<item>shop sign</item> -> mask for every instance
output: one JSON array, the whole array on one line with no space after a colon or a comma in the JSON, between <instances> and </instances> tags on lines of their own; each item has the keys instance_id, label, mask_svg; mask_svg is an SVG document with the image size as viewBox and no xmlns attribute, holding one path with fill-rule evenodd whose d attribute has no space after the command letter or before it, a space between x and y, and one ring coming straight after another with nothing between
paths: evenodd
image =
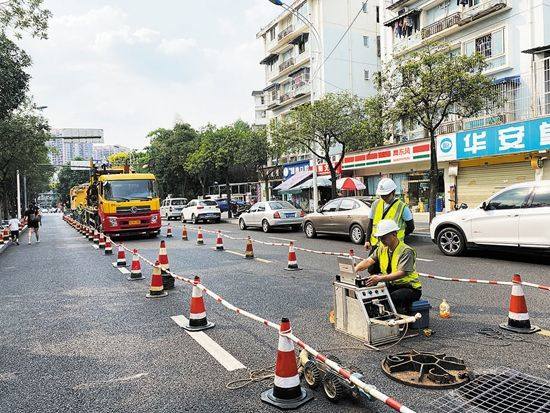
<instances>
[{"instance_id":1,"label":"shop sign","mask_svg":"<svg viewBox=\"0 0 550 413\"><path fill-rule=\"evenodd\" d=\"M393 147L385 147L361 153L346 156L343 163L343 170L349 170L388 164L396 164L421 161L430 158L430 144L422 140L422 142L406 144Z\"/></svg>"},{"instance_id":2,"label":"shop sign","mask_svg":"<svg viewBox=\"0 0 550 413\"><path fill-rule=\"evenodd\" d=\"M306 171L310 170L310 161L308 160L304 160L302 161L286 164L283 167L283 181L285 181L295 175L297 172Z\"/></svg>"},{"instance_id":3,"label":"shop sign","mask_svg":"<svg viewBox=\"0 0 550 413\"><path fill-rule=\"evenodd\" d=\"M327 162L317 165L317 171L318 175L330 175L330 170ZM340 164L340 165L337 169L336 167L336 172L337 174L341 174L342 168L342 164ZM310 166L309 170L313 170L313 166Z\"/></svg>"},{"instance_id":4,"label":"shop sign","mask_svg":"<svg viewBox=\"0 0 550 413\"><path fill-rule=\"evenodd\" d=\"M438 154L447 153L448 158L444 160L478 158L550 149L550 118L536 119L523 122L512 123L457 133L455 139L438 139Z\"/></svg>"}]
</instances>

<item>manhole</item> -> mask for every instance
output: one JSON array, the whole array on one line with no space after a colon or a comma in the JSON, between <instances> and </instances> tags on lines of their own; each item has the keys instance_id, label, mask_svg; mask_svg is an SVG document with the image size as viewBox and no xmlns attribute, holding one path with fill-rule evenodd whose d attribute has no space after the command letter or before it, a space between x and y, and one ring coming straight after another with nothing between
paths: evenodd
<instances>
[{"instance_id":1,"label":"manhole","mask_svg":"<svg viewBox=\"0 0 550 413\"><path fill-rule=\"evenodd\" d=\"M477 375L475 379L432 403L435 412L449 413L550 413L550 381L525 374L509 368L500 367Z\"/></svg>"},{"instance_id":2,"label":"manhole","mask_svg":"<svg viewBox=\"0 0 550 413\"><path fill-rule=\"evenodd\" d=\"M426 352L422 353L412 350L411 352L401 353L387 356L382 363L382 369L389 377L401 383L413 386L435 389L442 389L455 387L466 383L469 379L469 373L463 360L443 354L428 353Z\"/></svg>"}]
</instances>

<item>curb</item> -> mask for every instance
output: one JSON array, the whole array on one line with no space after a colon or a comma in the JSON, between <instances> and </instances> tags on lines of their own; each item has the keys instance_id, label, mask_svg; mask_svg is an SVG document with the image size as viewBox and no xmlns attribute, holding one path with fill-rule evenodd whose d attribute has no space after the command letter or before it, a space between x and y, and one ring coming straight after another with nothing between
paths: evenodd
<instances>
[{"instance_id":1,"label":"curb","mask_svg":"<svg viewBox=\"0 0 550 413\"><path fill-rule=\"evenodd\" d=\"M1 246L0 247L0 254L4 253L13 243L10 238L10 240L9 241ZM25 232L28 227L26 226L25 226L21 229L20 234L21 235Z\"/></svg>"}]
</instances>

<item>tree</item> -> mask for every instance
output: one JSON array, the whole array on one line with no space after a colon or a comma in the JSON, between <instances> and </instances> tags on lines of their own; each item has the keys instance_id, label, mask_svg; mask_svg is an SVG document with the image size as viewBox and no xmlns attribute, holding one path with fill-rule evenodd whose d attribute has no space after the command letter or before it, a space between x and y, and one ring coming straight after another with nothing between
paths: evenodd
<instances>
[{"instance_id":1,"label":"tree","mask_svg":"<svg viewBox=\"0 0 550 413\"><path fill-rule=\"evenodd\" d=\"M210 141L208 138L208 132L201 131L200 135L196 142L195 150L190 153L185 162L184 166L187 173L199 181L201 188L201 194L206 196L206 189L209 179L212 178L213 172L213 163L211 157L211 153L212 149L210 145Z\"/></svg>"},{"instance_id":2,"label":"tree","mask_svg":"<svg viewBox=\"0 0 550 413\"><path fill-rule=\"evenodd\" d=\"M451 115L470 117L496 105L497 92L489 78L483 72L487 65L483 56L478 53L469 56L452 54L448 45L433 43L420 50L394 61L379 74L378 83L381 96L387 107L388 120L394 124L402 121L405 125L419 124L430 139L431 148L430 155L430 196L429 200L430 222L435 215L435 209L438 186L438 171L436 144L436 130Z\"/></svg>"},{"instance_id":3,"label":"tree","mask_svg":"<svg viewBox=\"0 0 550 413\"><path fill-rule=\"evenodd\" d=\"M70 166L66 165L61 168L58 174L57 180L58 178L57 191L59 200L63 203L70 203L70 189L75 186L89 182L90 176L90 171L86 170L71 170ZM74 160L84 160L80 158Z\"/></svg>"},{"instance_id":4,"label":"tree","mask_svg":"<svg viewBox=\"0 0 550 413\"><path fill-rule=\"evenodd\" d=\"M290 152L307 150L328 164L331 176L332 186L332 198L337 196L336 182L337 178L337 170L343 161L346 151L376 146L380 143L380 136L367 134L375 126L369 127L370 120L366 111L365 100L347 93L328 94L313 104L304 104L292 110L286 118L270 123L269 130L274 145L282 152ZM339 154L338 161L334 164L331 156L336 150Z\"/></svg>"},{"instance_id":5,"label":"tree","mask_svg":"<svg viewBox=\"0 0 550 413\"><path fill-rule=\"evenodd\" d=\"M5 34L9 29L13 32L17 38L21 38L21 31L29 31L34 38L47 39L48 20L52 15L49 10L42 8L43 0L4 0L0 2L0 33Z\"/></svg>"},{"instance_id":6,"label":"tree","mask_svg":"<svg viewBox=\"0 0 550 413\"><path fill-rule=\"evenodd\" d=\"M116 166L125 166L129 161L129 153L127 152L117 152L119 153L115 153L108 156L107 160L111 165Z\"/></svg>"},{"instance_id":7,"label":"tree","mask_svg":"<svg viewBox=\"0 0 550 413\"><path fill-rule=\"evenodd\" d=\"M18 108L24 102L28 87L30 76L25 71L31 64L31 60L27 54L0 32L0 119L4 118L11 112Z\"/></svg>"}]
</instances>

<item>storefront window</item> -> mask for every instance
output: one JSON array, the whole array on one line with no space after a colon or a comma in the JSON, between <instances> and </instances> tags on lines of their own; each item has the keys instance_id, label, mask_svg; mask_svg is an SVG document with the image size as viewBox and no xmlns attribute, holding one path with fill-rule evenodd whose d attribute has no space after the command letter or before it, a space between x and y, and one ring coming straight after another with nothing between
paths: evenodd
<instances>
[{"instance_id":1,"label":"storefront window","mask_svg":"<svg viewBox=\"0 0 550 413\"><path fill-rule=\"evenodd\" d=\"M430 189L429 172L422 172L412 172L408 174L408 188L407 197L411 206L418 205L420 199L424 204L428 204ZM438 194L444 192L444 184L443 171L440 171L438 179Z\"/></svg>"}]
</instances>

